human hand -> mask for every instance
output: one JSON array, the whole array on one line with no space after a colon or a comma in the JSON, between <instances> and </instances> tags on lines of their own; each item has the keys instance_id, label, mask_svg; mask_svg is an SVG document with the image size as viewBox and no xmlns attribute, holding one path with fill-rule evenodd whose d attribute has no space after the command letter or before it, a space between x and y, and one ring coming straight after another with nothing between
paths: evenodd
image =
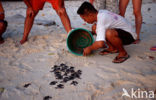
<instances>
[{"instance_id":1,"label":"human hand","mask_svg":"<svg viewBox=\"0 0 156 100\"><path fill-rule=\"evenodd\" d=\"M83 55L84 56L86 56L90 54L92 50L91 49L90 47L86 47L88 48L84 48Z\"/></svg>"}]
</instances>

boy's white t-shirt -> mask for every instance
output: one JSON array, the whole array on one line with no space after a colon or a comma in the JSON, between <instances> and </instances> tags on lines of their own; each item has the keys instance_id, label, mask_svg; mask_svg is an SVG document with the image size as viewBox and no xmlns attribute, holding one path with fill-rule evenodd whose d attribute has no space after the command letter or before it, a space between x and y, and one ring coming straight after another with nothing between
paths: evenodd
<instances>
[{"instance_id":1,"label":"boy's white t-shirt","mask_svg":"<svg viewBox=\"0 0 156 100\"><path fill-rule=\"evenodd\" d=\"M106 10L99 10L97 17L97 23L96 32L97 34L96 41L105 41L106 39L105 40L106 36L105 38L106 30L109 29L121 29L128 32L132 35L135 40L137 36L137 35L134 29L130 23L124 18L121 16Z\"/></svg>"}]
</instances>

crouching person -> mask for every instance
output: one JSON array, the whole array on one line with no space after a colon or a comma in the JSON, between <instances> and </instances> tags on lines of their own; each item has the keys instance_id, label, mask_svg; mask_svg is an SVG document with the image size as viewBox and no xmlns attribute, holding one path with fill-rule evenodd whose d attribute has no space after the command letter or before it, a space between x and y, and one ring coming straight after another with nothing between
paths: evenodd
<instances>
[{"instance_id":1,"label":"crouching person","mask_svg":"<svg viewBox=\"0 0 156 100\"><path fill-rule=\"evenodd\" d=\"M96 50L100 48L105 47L105 42L108 46L108 48L100 52L99 54L104 55L111 53L119 53L116 58L112 61L115 63L121 63L128 59L130 57L126 51L123 46L126 45L128 45L134 42L137 36L131 24L125 19L121 16L114 13L110 12L106 10L101 10L97 11L89 2L84 2L79 8L77 12L83 20L90 24L94 24L93 26L92 29L93 32L91 33L96 33L97 37L96 36L96 41L90 46L84 49L83 55L86 56L90 54L93 50ZM93 23L97 23L95 24Z\"/></svg>"}]
</instances>

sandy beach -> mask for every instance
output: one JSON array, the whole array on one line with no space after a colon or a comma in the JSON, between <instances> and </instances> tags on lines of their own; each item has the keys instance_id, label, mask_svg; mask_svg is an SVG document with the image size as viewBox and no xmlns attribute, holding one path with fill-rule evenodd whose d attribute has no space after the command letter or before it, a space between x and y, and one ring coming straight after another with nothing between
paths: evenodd
<instances>
[{"instance_id":1,"label":"sandy beach","mask_svg":"<svg viewBox=\"0 0 156 100\"><path fill-rule=\"evenodd\" d=\"M5 40L4 44L0 45L0 100L67 100L156 100L156 93L154 98L142 98L140 99L123 96L122 95L124 87L130 94L132 88L136 90L140 89L140 91L156 91L156 51L150 51L150 47L156 45L156 2L143 2L142 7L143 21L141 33L141 41L139 44L135 44L124 46L131 58L120 64L115 64L111 62L116 56L118 54L111 54L103 56L98 54L100 50L95 51L91 55L86 57L73 55L68 50L66 44L67 33L65 31L58 16L49 3L47 3L42 11L40 11L35 20L34 25L30 33L28 42L22 45L18 45L18 43L22 37L24 26L26 7L23 2L2 2L5 10L6 19L8 22L8 27L6 31L3 36ZM71 81L63 83L64 87L63 89L57 89L55 85L50 85L50 82L57 80L53 72L50 72L54 65L58 65L62 64L63 63L69 66L73 66L77 70L82 70L81 78L73 79L79 83L76 85L71 85ZM90 24L84 24L83 20L76 14L78 8L83 1L65 1L66 8L73 28L81 27L90 30ZM135 26L134 19L132 8L132 4L130 3L127 9L126 15L125 17Z\"/></svg>"}]
</instances>

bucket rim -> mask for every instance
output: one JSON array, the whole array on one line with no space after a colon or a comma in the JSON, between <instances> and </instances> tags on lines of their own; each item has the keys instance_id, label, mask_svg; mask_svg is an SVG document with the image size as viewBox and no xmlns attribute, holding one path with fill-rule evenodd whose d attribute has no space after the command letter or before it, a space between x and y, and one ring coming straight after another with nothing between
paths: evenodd
<instances>
[{"instance_id":1,"label":"bucket rim","mask_svg":"<svg viewBox=\"0 0 156 100\"><path fill-rule=\"evenodd\" d=\"M94 39L93 36L89 30L82 28L76 28L72 30L68 33L68 35L66 41L67 47L69 52L71 52L71 53L76 55L79 56L83 56L83 54L79 54L74 52L69 48L69 43L68 45L69 39L68 39L74 31L80 30L87 31L85 32L89 33L90 37L91 35L92 41L92 45L94 43Z\"/></svg>"}]
</instances>

